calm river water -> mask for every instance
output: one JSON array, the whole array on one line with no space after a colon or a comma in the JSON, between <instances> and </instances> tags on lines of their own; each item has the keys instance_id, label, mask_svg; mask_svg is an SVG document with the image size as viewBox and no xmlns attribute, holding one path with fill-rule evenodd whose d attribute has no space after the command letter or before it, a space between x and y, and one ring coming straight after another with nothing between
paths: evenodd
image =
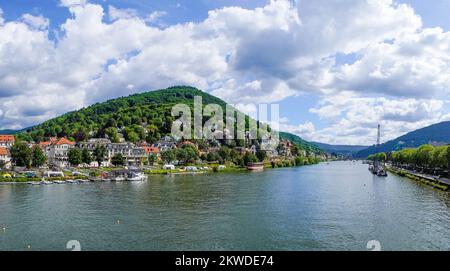
<instances>
[{"instance_id":1,"label":"calm river water","mask_svg":"<svg viewBox=\"0 0 450 271\"><path fill-rule=\"evenodd\" d=\"M390 175L386 178L374 177L361 162L335 162L306 167L268 170L257 173L219 174L188 176L150 176L149 181L141 183L99 183L34 186L23 184L0 184L0 250L26 250L29 244L32 250L66 250L66 243L70 240L78 240L83 250L366 250L368 240L379 240L383 250L450 250L450 193L440 192L407 179Z\"/></svg>"}]
</instances>

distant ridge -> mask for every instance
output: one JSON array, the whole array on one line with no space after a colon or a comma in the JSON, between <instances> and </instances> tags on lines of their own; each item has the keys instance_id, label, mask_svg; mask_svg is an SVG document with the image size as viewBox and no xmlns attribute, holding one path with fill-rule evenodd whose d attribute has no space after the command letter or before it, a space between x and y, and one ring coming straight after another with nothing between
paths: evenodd
<instances>
[{"instance_id":1,"label":"distant ridge","mask_svg":"<svg viewBox=\"0 0 450 271\"><path fill-rule=\"evenodd\" d=\"M370 146L352 145L334 145L316 142L310 142L326 152L334 154L341 155L349 157L353 157L360 151L368 148Z\"/></svg>"},{"instance_id":2,"label":"distant ridge","mask_svg":"<svg viewBox=\"0 0 450 271\"><path fill-rule=\"evenodd\" d=\"M446 121L440 123L434 124L430 126L413 131L397 138L380 145L379 149L376 148L376 146L372 146L363 150L359 151L356 155L357 158L365 158L370 155L379 152L390 152L399 150L407 148L415 148L425 144L441 145L450 144L450 121Z\"/></svg>"}]
</instances>

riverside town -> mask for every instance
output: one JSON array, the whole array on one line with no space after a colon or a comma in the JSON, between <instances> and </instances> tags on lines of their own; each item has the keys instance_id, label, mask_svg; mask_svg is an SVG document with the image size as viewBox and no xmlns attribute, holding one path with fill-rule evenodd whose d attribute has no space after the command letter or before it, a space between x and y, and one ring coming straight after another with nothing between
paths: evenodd
<instances>
[{"instance_id":1,"label":"riverside town","mask_svg":"<svg viewBox=\"0 0 450 271\"><path fill-rule=\"evenodd\" d=\"M75 255L77 251L138 251L143 253L129 253L130 261L119 255L111 260L95 256L98 263L138 263L140 257L145 267L153 268L160 263L164 270L290 270L299 266L347 263L354 261L341 253L334 260L310 251L372 251L367 262L378 263L383 254L374 251L450 251L450 0L419 1L415 0L176 0L63 0L17 1L0 0L0 257L3 251L68 251L64 255ZM448 262L448 254L447 258L426 260L419 257L406 259L396 254L395 259L403 264L417 261L443 263ZM39 261L49 263L60 255L47 259L40 253ZM15 262L40 262L26 258L28 253Z\"/></svg>"}]
</instances>

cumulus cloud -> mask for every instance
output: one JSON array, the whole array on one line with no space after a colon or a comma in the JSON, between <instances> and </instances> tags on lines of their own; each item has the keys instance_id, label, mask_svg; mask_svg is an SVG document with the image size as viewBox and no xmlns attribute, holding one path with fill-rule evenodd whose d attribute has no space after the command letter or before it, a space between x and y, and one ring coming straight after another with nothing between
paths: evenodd
<instances>
[{"instance_id":1,"label":"cumulus cloud","mask_svg":"<svg viewBox=\"0 0 450 271\"><path fill-rule=\"evenodd\" d=\"M448 93L450 78L450 34L438 28L432 29L423 28L421 19L411 7L388 0L362 0L271 1L264 6L253 9L227 7L210 11L205 21L158 27L160 18L166 14L160 11L141 16L134 9L120 9L110 5L107 10L85 0L61 0L60 5L68 8L72 15L58 28L60 32L56 41L48 37L48 19L26 13L18 20L5 22L0 9L0 108L4 117L0 122L0 128L22 127L31 125L59 114L110 98L179 84L196 86L222 98L231 103L266 103L275 102L304 93L323 96L323 101L310 111L329 121L329 128L317 129L311 122L292 128L309 139L322 139L328 142L338 141L335 137L345 135L354 142L372 135L371 127L381 120L394 125L389 135L439 119L448 113L448 108L439 103ZM348 58L356 57L343 63L337 60L338 55Z\"/></svg>"},{"instance_id":2,"label":"cumulus cloud","mask_svg":"<svg viewBox=\"0 0 450 271\"><path fill-rule=\"evenodd\" d=\"M411 131L420 128L445 120L447 118L443 113L444 101L433 99L389 99L384 97L368 98L364 98L353 95L347 94L326 98L316 107L311 109L311 112L316 114L331 125L327 127L316 131L312 134L307 135L311 138L318 139L328 143L345 144L351 143L365 145L371 145L375 142L377 125L381 123L383 131L382 136L383 141L387 141Z\"/></svg>"},{"instance_id":3,"label":"cumulus cloud","mask_svg":"<svg viewBox=\"0 0 450 271\"><path fill-rule=\"evenodd\" d=\"M44 30L48 28L49 24L49 19L45 18L41 15L37 16L34 16L30 14L25 14L21 16L21 20L25 23L29 25L32 29Z\"/></svg>"},{"instance_id":4,"label":"cumulus cloud","mask_svg":"<svg viewBox=\"0 0 450 271\"><path fill-rule=\"evenodd\" d=\"M60 0L60 5L65 7L69 7L82 6L86 5L88 1L86 0Z\"/></svg>"},{"instance_id":5,"label":"cumulus cloud","mask_svg":"<svg viewBox=\"0 0 450 271\"><path fill-rule=\"evenodd\" d=\"M137 17L138 15L137 11L133 9L120 9L110 5L108 7L109 13L110 14L108 14L111 21L114 21L120 19L129 19Z\"/></svg>"}]
</instances>

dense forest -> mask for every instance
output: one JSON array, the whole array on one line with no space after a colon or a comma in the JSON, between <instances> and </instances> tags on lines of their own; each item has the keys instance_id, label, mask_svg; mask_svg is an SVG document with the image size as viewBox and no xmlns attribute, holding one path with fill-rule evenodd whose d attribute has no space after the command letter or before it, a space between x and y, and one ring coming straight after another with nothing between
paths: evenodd
<instances>
[{"instance_id":1,"label":"dense forest","mask_svg":"<svg viewBox=\"0 0 450 271\"><path fill-rule=\"evenodd\" d=\"M143 139L152 144L165 135L170 134L174 119L171 115L171 110L174 105L181 103L186 104L193 110L194 96L201 96L203 105L212 104L219 104L225 112L226 103L220 99L193 87L179 86L165 89L136 94L127 97L123 97L92 105L74 112L70 112L18 133L17 137L22 140L39 142L53 136L69 138L76 141L82 141L92 138L102 138L106 137L118 143L120 136L133 143ZM280 137L291 140L302 149L312 152L321 152L319 148L294 135L287 133L280 133ZM208 119L204 118L203 123Z\"/></svg>"}]
</instances>

